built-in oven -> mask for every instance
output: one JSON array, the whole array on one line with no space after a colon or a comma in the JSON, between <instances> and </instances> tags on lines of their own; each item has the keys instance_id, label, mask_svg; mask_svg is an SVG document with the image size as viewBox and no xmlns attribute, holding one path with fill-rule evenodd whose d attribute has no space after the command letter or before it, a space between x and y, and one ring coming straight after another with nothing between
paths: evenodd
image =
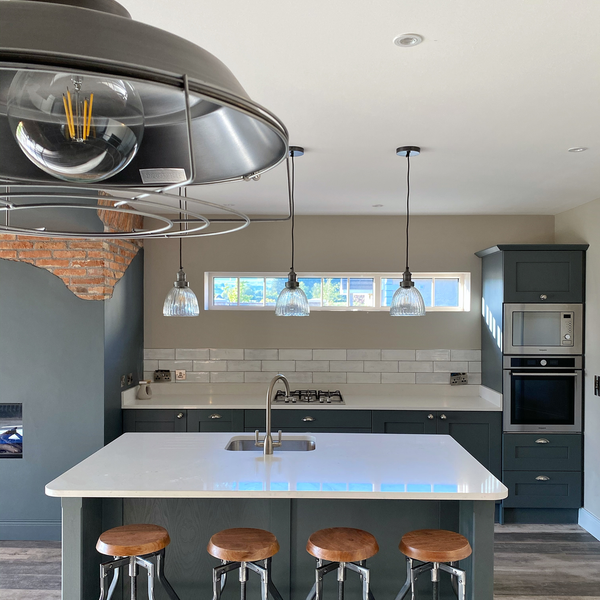
<instances>
[{"instance_id":1,"label":"built-in oven","mask_svg":"<svg viewBox=\"0 0 600 600\"><path fill-rule=\"evenodd\" d=\"M583 304L504 304L503 353L507 355L530 354L552 354L557 355L566 354L581 355L583 351Z\"/></svg>"},{"instance_id":2,"label":"built-in oven","mask_svg":"<svg viewBox=\"0 0 600 600\"><path fill-rule=\"evenodd\" d=\"M503 360L504 432L582 432L582 356L567 357L559 356L505 356Z\"/></svg>"}]
</instances>

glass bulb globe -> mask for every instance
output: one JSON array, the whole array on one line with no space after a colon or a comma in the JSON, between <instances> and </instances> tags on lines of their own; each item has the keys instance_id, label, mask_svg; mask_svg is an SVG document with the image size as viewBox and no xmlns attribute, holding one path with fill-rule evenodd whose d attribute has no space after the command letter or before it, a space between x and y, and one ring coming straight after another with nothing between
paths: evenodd
<instances>
[{"instance_id":1,"label":"glass bulb globe","mask_svg":"<svg viewBox=\"0 0 600 600\"><path fill-rule=\"evenodd\" d=\"M19 146L28 159L45 172L61 180L79 183L91 183L105 180L122 171L136 155L143 137L144 115L142 102L135 88L127 81L105 77L38 71L20 71L15 76L8 92L7 113L11 130Z\"/></svg>"},{"instance_id":2,"label":"glass bulb globe","mask_svg":"<svg viewBox=\"0 0 600 600\"><path fill-rule=\"evenodd\" d=\"M281 292L277 300L275 312L276 316L309 316L310 312L308 300L304 291L299 287L285 287Z\"/></svg>"},{"instance_id":3,"label":"glass bulb globe","mask_svg":"<svg viewBox=\"0 0 600 600\"><path fill-rule=\"evenodd\" d=\"M186 279L184 271L180 270L173 288L168 293L163 306L163 316L172 317L190 317L199 316L199 306L197 298L194 292L190 289L189 284Z\"/></svg>"},{"instance_id":4,"label":"glass bulb globe","mask_svg":"<svg viewBox=\"0 0 600 600\"><path fill-rule=\"evenodd\" d=\"M425 316L425 304L421 294L413 285L409 287L399 287L394 294L391 305L390 312L391 316Z\"/></svg>"}]
</instances>

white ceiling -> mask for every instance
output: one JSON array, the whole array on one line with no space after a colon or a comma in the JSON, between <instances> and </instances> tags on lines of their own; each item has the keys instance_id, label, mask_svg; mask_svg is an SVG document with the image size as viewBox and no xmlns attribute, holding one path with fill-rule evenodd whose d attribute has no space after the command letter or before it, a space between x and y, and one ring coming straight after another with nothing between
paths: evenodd
<instances>
[{"instance_id":1,"label":"white ceiling","mask_svg":"<svg viewBox=\"0 0 600 600\"><path fill-rule=\"evenodd\" d=\"M301 0L121 0L135 19L173 32L211 51L231 69L253 99L275 113L288 127L291 144L305 146L306 156L296 159L296 198L298 214L403 214L406 159L395 156L397 145L421 145L422 154L412 160L412 210L418 214L555 214L600 197L600 2L596 0ZM235 208L251 214L283 214L286 209L285 166L281 165L258 181L197 188L190 195L214 202L235 204ZM401 49L392 43L395 35L415 31L426 39L420 46ZM590 147L585 153L566 152L572 146Z\"/></svg>"}]
</instances>

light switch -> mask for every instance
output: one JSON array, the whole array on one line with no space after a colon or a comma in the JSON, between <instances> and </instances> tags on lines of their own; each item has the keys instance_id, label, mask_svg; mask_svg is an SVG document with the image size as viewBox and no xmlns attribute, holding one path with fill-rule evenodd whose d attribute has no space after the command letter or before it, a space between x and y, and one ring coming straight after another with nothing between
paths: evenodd
<instances>
[{"instance_id":1,"label":"light switch","mask_svg":"<svg viewBox=\"0 0 600 600\"><path fill-rule=\"evenodd\" d=\"M176 375L176 379L177 381L181 381L186 380L186 370L182 369L175 371Z\"/></svg>"}]
</instances>

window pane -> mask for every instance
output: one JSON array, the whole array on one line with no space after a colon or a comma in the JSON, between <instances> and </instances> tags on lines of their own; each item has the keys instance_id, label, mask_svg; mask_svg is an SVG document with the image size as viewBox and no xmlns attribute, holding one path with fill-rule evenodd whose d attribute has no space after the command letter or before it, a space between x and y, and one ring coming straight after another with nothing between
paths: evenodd
<instances>
[{"instance_id":1,"label":"window pane","mask_svg":"<svg viewBox=\"0 0 600 600\"><path fill-rule=\"evenodd\" d=\"M298 280L301 288L305 293L307 297L310 306L321 306L321 278L301 278Z\"/></svg>"},{"instance_id":2,"label":"window pane","mask_svg":"<svg viewBox=\"0 0 600 600\"><path fill-rule=\"evenodd\" d=\"M435 306L442 307L459 307L459 279L440 279L436 278L435 283Z\"/></svg>"},{"instance_id":3,"label":"window pane","mask_svg":"<svg viewBox=\"0 0 600 600\"><path fill-rule=\"evenodd\" d=\"M349 286L350 306L374 306L374 278L349 278Z\"/></svg>"},{"instance_id":4,"label":"window pane","mask_svg":"<svg viewBox=\"0 0 600 600\"><path fill-rule=\"evenodd\" d=\"M237 285L237 278L233 277L229 278L213 278L213 304L218 306L227 305L237 305L238 296Z\"/></svg>"},{"instance_id":5,"label":"window pane","mask_svg":"<svg viewBox=\"0 0 600 600\"><path fill-rule=\"evenodd\" d=\"M348 306L348 279L344 278L328 278L323 280L323 306Z\"/></svg>"},{"instance_id":6,"label":"window pane","mask_svg":"<svg viewBox=\"0 0 600 600\"><path fill-rule=\"evenodd\" d=\"M264 278L260 277L249 277L240 279L240 305L263 305L264 292L263 288L264 284Z\"/></svg>"},{"instance_id":7,"label":"window pane","mask_svg":"<svg viewBox=\"0 0 600 600\"><path fill-rule=\"evenodd\" d=\"M426 307L432 307L432 301L433 279L413 279L416 288L418 289L422 296Z\"/></svg>"},{"instance_id":8,"label":"window pane","mask_svg":"<svg viewBox=\"0 0 600 600\"><path fill-rule=\"evenodd\" d=\"M381 283L381 306L391 306L392 299L395 292L398 289L401 279L382 278Z\"/></svg>"},{"instance_id":9,"label":"window pane","mask_svg":"<svg viewBox=\"0 0 600 600\"><path fill-rule=\"evenodd\" d=\"M281 291L285 288L286 278L280 277L282 278L266 278L266 306L274 306Z\"/></svg>"}]
</instances>

